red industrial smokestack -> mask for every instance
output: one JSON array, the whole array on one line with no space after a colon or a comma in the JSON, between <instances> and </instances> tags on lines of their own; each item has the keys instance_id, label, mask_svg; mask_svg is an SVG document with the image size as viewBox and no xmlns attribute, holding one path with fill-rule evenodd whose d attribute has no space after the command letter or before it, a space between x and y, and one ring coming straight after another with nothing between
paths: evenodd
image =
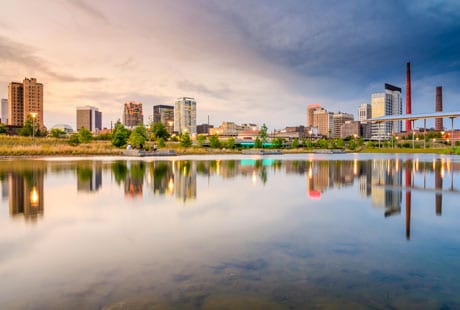
<instances>
[{"instance_id":1,"label":"red industrial smokestack","mask_svg":"<svg viewBox=\"0 0 460 310\"><path fill-rule=\"evenodd\" d=\"M411 76L410 67L410 63L409 61L406 65L406 114L411 114ZM411 122L410 120L406 120L406 132L410 131L412 129Z\"/></svg>"},{"instance_id":2,"label":"red industrial smokestack","mask_svg":"<svg viewBox=\"0 0 460 310\"><path fill-rule=\"evenodd\" d=\"M435 111L438 112L442 112L443 109L442 104L442 86L438 86L437 88L436 86L436 102ZM443 129L443 119L441 118L436 118L435 121L435 129L438 131L442 131Z\"/></svg>"}]
</instances>

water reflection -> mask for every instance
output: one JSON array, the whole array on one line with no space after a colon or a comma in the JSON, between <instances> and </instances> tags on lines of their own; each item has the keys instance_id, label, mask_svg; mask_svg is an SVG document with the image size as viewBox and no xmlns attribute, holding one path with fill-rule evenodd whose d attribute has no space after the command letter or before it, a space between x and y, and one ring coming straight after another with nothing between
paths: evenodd
<instances>
[{"instance_id":1,"label":"water reflection","mask_svg":"<svg viewBox=\"0 0 460 310\"><path fill-rule=\"evenodd\" d=\"M271 158L211 160L180 159L170 160L48 160L0 161L1 202L0 274L7 280L1 288L0 308L100 308L111 307L152 308L165 302L171 309L196 308L267 308L274 304L294 308L456 308L460 305L456 275L460 269L459 209L454 207L458 197L460 165L455 157L431 159L427 156L385 159L359 155L331 156L323 160L317 156L300 155Z\"/></svg>"},{"instance_id":2,"label":"water reflection","mask_svg":"<svg viewBox=\"0 0 460 310\"><path fill-rule=\"evenodd\" d=\"M126 199L142 199L146 191L152 192L155 196L172 196L185 204L196 199L198 195L197 177L204 177L208 180L217 177L224 179L229 179L238 177L250 179L251 183L264 185L270 181L270 176L279 173L305 175L306 187L306 195L309 199L318 200L328 196L328 191L352 188L357 184L357 189L362 197L369 200L371 206L384 209L383 216L388 217L401 214L401 209L405 205L406 235L410 239L411 206L414 194L421 191L432 191L434 198L434 213L440 217L442 213L444 191L459 192L454 186L454 173L460 171L460 163L452 161L451 158L436 158L430 161L421 161L417 159L325 160L316 159L302 160L281 160L269 158L264 159L216 160L197 160L123 161L103 162L90 160L60 163L42 161L2 162L0 168L3 200L8 200L11 216L22 216L27 219L34 219L44 214L44 178L48 170L55 174L74 172L77 178L77 193L97 192L102 189L105 171L111 173L110 179L104 181L106 185L113 182L123 187Z\"/></svg>"}]
</instances>

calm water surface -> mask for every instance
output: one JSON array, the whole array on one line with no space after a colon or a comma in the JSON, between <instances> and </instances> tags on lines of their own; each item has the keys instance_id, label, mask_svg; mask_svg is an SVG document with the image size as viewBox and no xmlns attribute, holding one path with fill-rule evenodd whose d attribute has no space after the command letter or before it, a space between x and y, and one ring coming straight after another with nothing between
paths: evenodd
<instances>
[{"instance_id":1,"label":"calm water surface","mask_svg":"<svg viewBox=\"0 0 460 310\"><path fill-rule=\"evenodd\" d=\"M223 156L219 157L183 157L137 160L122 158L72 158L0 161L1 198L0 206L0 308L61 309L131 309L143 308L174 309L222 309L375 308L460 309L460 158L435 155L352 155L285 155L274 157Z\"/></svg>"}]
</instances>

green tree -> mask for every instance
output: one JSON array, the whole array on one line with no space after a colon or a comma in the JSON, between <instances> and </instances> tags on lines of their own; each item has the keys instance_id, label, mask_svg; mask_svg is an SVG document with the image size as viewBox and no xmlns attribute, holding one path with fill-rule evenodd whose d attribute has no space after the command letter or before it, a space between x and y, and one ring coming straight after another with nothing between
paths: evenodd
<instances>
[{"instance_id":1,"label":"green tree","mask_svg":"<svg viewBox=\"0 0 460 310\"><path fill-rule=\"evenodd\" d=\"M349 142L348 147L351 150L355 150L357 146L357 143L355 139L351 139Z\"/></svg>"},{"instance_id":2,"label":"green tree","mask_svg":"<svg viewBox=\"0 0 460 310\"><path fill-rule=\"evenodd\" d=\"M226 147L230 149L233 149L235 146L235 139L232 137L230 137L226 142Z\"/></svg>"},{"instance_id":3,"label":"green tree","mask_svg":"<svg viewBox=\"0 0 460 310\"><path fill-rule=\"evenodd\" d=\"M209 139L209 143L211 148L219 148L221 145L221 143L217 135L211 135Z\"/></svg>"},{"instance_id":4,"label":"green tree","mask_svg":"<svg viewBox=\"0 0 460 310\"><path fill-rule=\"evenodd\" d=\"M134 128L129 137L128 141L131 145L135 147L139 147L144 146L147 139L147 133L146 129L143 125L139 125Z\"/></svg>"},{"instance_id":5,"label":"green tree","mask_svg":"<svg viewBox=\"0 0 460 310\"><path fill-rule=\"evenodd\" d=\"M264 123L259 131L259 135L258 136L260 139L262 143L262 145L267 142L268 136L268 129L265 123Z\"/></svg>"},{"instance_id":6,"label":"green tree","mask_svg":"<svg viewBox=\"0 0 460 310\"><path fill-rule=\"evenodd\" d=\"M298 148L299 146L299 140L298 138L294 138L294 139L291 144L292 147L294 148Z\"/></svg>"},{"instance_id":7,"label":"green tree","mask_svg":"<svg viewBox=\"0 0 460 310\"><path fill-rule=\"evenodd\" d=\"M340 138L338 140L337 138L334 142L336 148L343 149L344 147L344 140Z\"/></svg>"},{"instance_id":8,"label":"green tree","mask_svg":"<svg viewBox=\"0 0 460 310\"><path fill-rule=\"evenodd\" d=\"M170 136L169 132L168 132L166 127L163 123L157 122L159 123L153 123L150 130L153 135L155 140L160 139L158 138L168 139Z\"/></svg>"},{"instance_id":9,"label":"green tree","mask_svg":"<svg viewBox=\"0 0 460 310\"><path fill-rule=\"evenodd\" d=\"M258 137L257 136L254 142L254 147L257 148L262 148L263 145L261 139Z\"/></svg>"},{"instance_id":10,"label":"green tree","mask_svg":"<svg viewBox=\"0 0 460 310\"><path fill-rule=\"evenodd\" d=\"M78 131L79 141L82 143L88 143L92 141L93 137L91 131L83 127Z\"/></svg>"},{"instance_id":11,"label":"green tree","mask_svg":"<svg viewBox=\"0 0 460 310\"><path fill-rule=\"evenodd\" d=\"M26 120L23 127L19 129L18 130L18 134L22 136L33 136L33 132L35 128L35 136L39 136L38 133L38 126L36 126L37 125L35 121L35 125L34 127L34 119L29 115Z\"/></svg>"},{"instance_id":12,"label":"green tree","mask_svg":"<svg viewBox=\"0 0 460 310\"><path fill-rule=\"evenodd\" d=\"M120 147L126 144L129 136L130 134L129 130L118 120L115 124L114 129L112 133L112 145L117 146L115 147Z\"/></svg>"},{"instance_id":13,"label":"green tree","mask_svg":"<svg viewBox=\"0 0 460 310\"><path fill-rule=\"evenodd\" d=\"M204 143L205 145L206 139L205 135L200 134L200 135L197 136L197 142L200 147L203 147Z\"/></svg>"},{"instance_id":14,"label":"green tree","mask_svg":"<svg viewBox=\"0 0 460 310\"><path fill-rule=\"evenodd\" d=\"M66 133L63 129L59 128L54 128L52 129L51 129L50 133L52 137L56 138L65 137Z\"/></svg>"},{"instance_id":15,"label":"green tree","mask_svg":"<svg viewBox=\"0 0 460 310\"><path fill-rule=\"evenodd\" d=\"M163 138L159 138L158 141L158 147L162 147L161 148L166 146L165 141Z\"/></svg>"},{"instance_id":16,"label":"green tree","mask_svg":"<svg viewBox=\"0 0 460 310\"><path fill-rule=\"evenodd\" d=\"M281 148L283 143L283 140L280 138L274 138L273 140L272 138L272 143L273 147L277 148Z\"/></svg>"},{"instance_id":17,"label":"green tree","mask_svg":"<svg viewBox=\"0 0 460 310\"><path fill-rule=\"evenodd\" d=\"M0 123L0 134L6 134L8 131L5 125Z\"/></svg>"},{"instance_id":18,"label":"green tree","mask_svg":"<svg viewBox=\"0 0 460 310\"><path fill-rule=\"evenodd\" d=\"M180 143L182 147L189 147L193 144L192 143L189 133L188 135L188 132L184 132L183 134L182 132L180 139Z\"/></svg>"},{"instance_id":19,"label":"green tree","mask_svg":"<svg viewBox=\"0 0 460 310\"><path fill-rule=\"evenodd\" d=\"M69 138L68 143L73 146L79 145L80 143L79 135L77 133L73 133Z\"/></svg>"}]
</instances>

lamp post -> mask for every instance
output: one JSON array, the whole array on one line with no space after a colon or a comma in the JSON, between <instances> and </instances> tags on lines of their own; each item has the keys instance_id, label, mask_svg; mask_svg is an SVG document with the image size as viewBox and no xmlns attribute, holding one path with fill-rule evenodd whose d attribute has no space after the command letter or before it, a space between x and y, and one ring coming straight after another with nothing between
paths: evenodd
<instances>
[{"instance_id":1,"label":"lamp post","mask_svg":"<svg viewBox=\"0 0 460 310\"><path fill-rule=\"evenodd\" d=\"M31 112L33 113L30 113L32 117L32 132L33 140L33 144L35 144L35 119L37 115L37 113L35 112Z\"/></svg>"}]
</instances>

